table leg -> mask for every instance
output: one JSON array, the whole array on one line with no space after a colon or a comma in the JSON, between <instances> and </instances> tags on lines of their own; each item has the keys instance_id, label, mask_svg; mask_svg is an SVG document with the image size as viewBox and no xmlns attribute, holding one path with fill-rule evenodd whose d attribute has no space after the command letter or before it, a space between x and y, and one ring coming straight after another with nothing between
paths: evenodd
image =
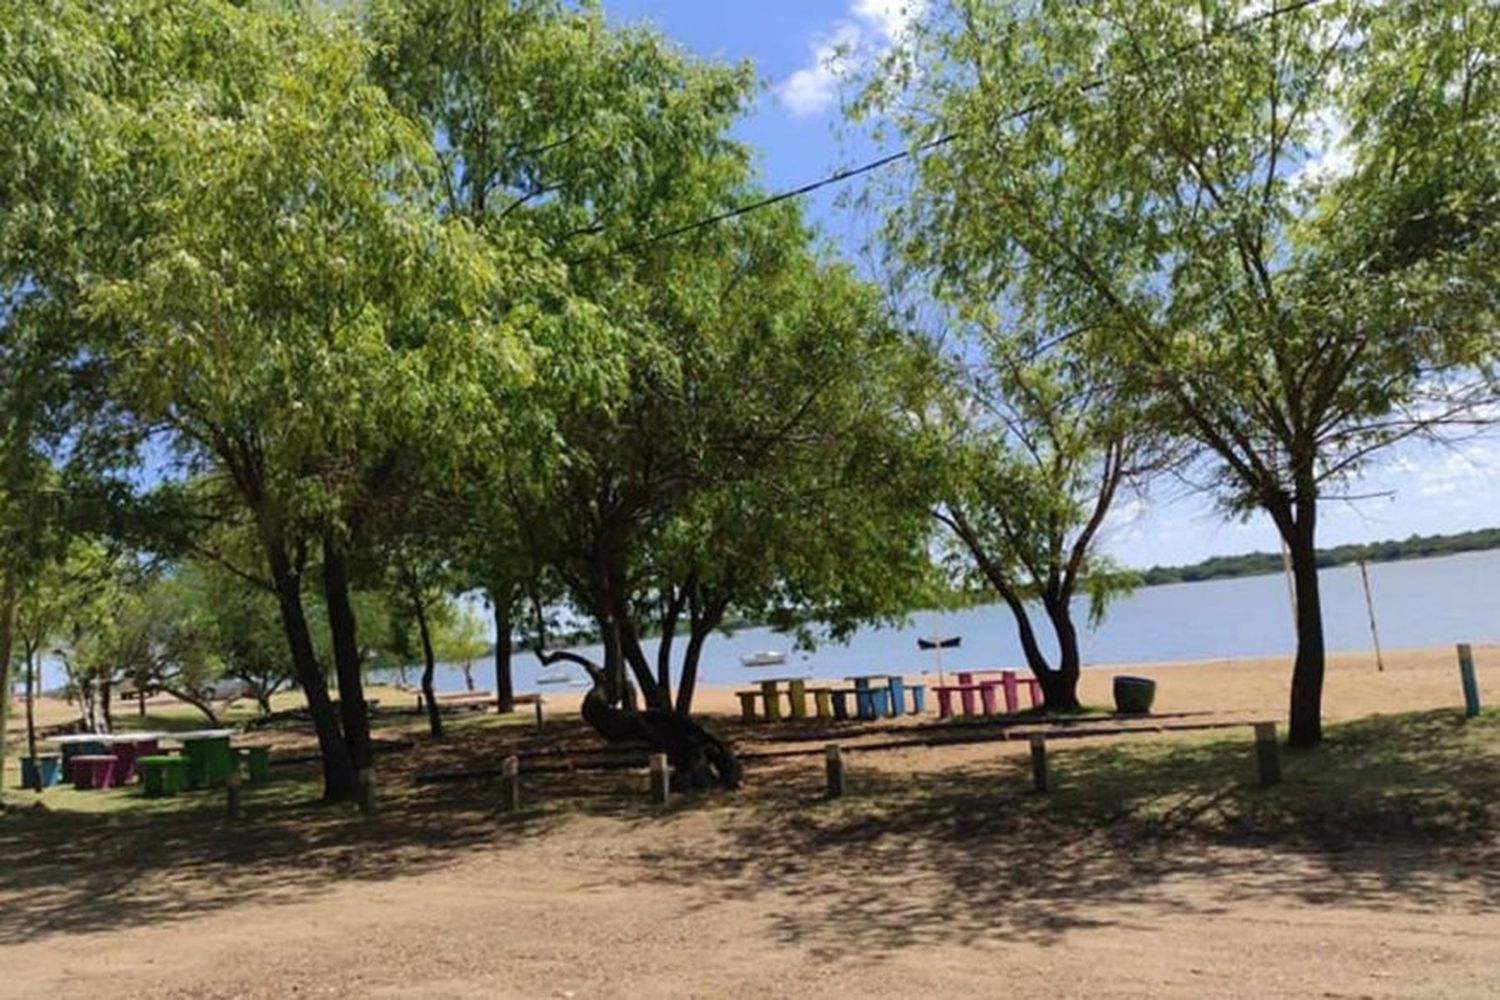
<instances>
[{"instance_id":1,"label":"table leg","mask_svg":"<svg viewBox=\"0 0 1500 1000\"><path fill-rule=\"evenodd\" d=\"M1005 705L1007 713L1013 714L1017 712L1019 708L1017 690L1017 678L1014 671L1005 671L1002 675L1002 681Z\"/></svg>"}]
</instances>

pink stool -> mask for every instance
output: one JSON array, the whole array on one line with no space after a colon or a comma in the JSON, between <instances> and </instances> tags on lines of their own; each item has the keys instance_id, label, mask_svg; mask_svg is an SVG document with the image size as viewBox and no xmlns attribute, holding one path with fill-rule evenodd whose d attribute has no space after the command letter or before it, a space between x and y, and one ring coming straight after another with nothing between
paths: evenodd
<instances>
[{"instance_id":1,"label":"pink stool","mask_svg":"<svg viewBox=\"0 0 1500 1000\"><path fill-rule=\"evenodd\" d=\"M952 692L947 686L937 686L935 689L938 701L939 715L940 719L944 719L951 718L953 714L952 699Z\"/></svg>"},{"instance_id":2,"label":"pink stool","mask_svg":"<svg viewBox=\"0 0 1500 1000\"><path fill-rule=\"evenodd\" d=\"M72 757L71 770L75 790L107 789L113 786L118 758L115 754L106 755L81 755Z\"/></svg>"},{"instance_id":3,"label":"pink stool","mask_svg":"<svg viewBox=\"0 0 1500 1000\"><path fill-rule=\"evenodd\" d=\"M964 715L974 715L974 703L973 692L969 690L959 692ZM973 685L973 674L969 672L956 672L957 685L965 687Z\"/></svg>"}]
</instances>

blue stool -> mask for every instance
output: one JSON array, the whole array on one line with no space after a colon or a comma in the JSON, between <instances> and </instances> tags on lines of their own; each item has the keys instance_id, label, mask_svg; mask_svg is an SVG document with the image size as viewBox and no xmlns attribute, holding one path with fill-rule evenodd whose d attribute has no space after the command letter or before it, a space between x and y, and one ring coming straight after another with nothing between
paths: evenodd
<instances>
[{"instance_id":1,"label":"blue stool","mask_svg":"<svg viewBox=\"0 0 1500 1000\"><path fill-rule=\"evenodd\" d=\"M889 716L894 718L903 714L905 702L905 684L903 678L893 676L889 680L889 693L890 699Z\"/></svg>"},{"instance_id":2,"label":"blue stool","mask_svg":"<svg viewBox=\"0 0 1500 1000\"><path fill-rule=\"evenodd\" d=\"M848 713L848 703L847 698L850 692L847 690L834 690L832 693L832 707L833 715L836 720L847 720L849 716Z\"/></svg>"},{"instance_id":3,"label":"blue stool","mask_svg":"<svg viewBox=\"0 0 1500 1000\"><path fill-rule=\"evenodd\" d=\"M874 718L874 707L871 689L867 687L856 687L854 694L855 698L856 718L863 720Z\"/></svg>"},{"instance_id":4,"label":"blue stool","mask_svg":"<svg viewBox=\"0 0 1500 1000\"><path fill-rule=\"evenodd\" d=\"M890 710L890 690L886 688L872 688L868 693L871 711L870 719L892 714Z\"/></svg>"},{"instance_id":5,"label":"blue stool","mask_svg":"<svg viewBox=\"0 0 1500 1000\"><path fill-rule=\"evenodd\" d=\"M922 714L925 710L925 702L926 684L912 684L909 689L911 693L912 709L912 714Z\"/></svg>"}]
</instances>

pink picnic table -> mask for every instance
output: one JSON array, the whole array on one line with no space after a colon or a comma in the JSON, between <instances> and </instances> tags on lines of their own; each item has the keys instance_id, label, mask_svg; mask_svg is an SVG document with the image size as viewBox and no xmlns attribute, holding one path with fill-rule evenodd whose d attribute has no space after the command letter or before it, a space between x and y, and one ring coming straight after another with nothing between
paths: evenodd
<instances>
[{"instance_id":1,"label":"pink picnic table","mask_svg":"<svg viewBox=\"0 0 1500 1000\"><path fill-rule=\"evenodd\" d=\"M962 687L978 686L985 712L992 715L997 708L995 700L994 690L997 686L1003 694L1006 712L1011 715L1019 710L1018 690L1021 684L1026 684L1030 705L1034 708L1042 703L1041 685L1034 677L1020 677L1016 669L993 670L962 671L954 673L958 683ZM959 691L964 714L974 714L973 691ZM998 680L975 680L984 675L998 675Z\"/></svg>"}]
</instances>

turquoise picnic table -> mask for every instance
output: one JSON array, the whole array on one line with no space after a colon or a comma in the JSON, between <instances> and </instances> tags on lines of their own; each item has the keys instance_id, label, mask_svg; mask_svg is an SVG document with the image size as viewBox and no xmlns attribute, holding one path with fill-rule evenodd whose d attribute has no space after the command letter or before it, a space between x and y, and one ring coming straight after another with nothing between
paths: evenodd
<instances>
[{"instance_id":1,"label":"turquoise picnic table","mask_svg":"<svg viewBox=\"0 0 1500 1000\"><path fill-rule=\"evenodd\" d=\"M883 716L894 718L904 713L906 688L904 676L898 674L882 674L852 675L845 678L853 684L857 717L861 719L874 719ZM835 716L840 712L837 700L835 706Z\"/></svg>"}]
</instances>

